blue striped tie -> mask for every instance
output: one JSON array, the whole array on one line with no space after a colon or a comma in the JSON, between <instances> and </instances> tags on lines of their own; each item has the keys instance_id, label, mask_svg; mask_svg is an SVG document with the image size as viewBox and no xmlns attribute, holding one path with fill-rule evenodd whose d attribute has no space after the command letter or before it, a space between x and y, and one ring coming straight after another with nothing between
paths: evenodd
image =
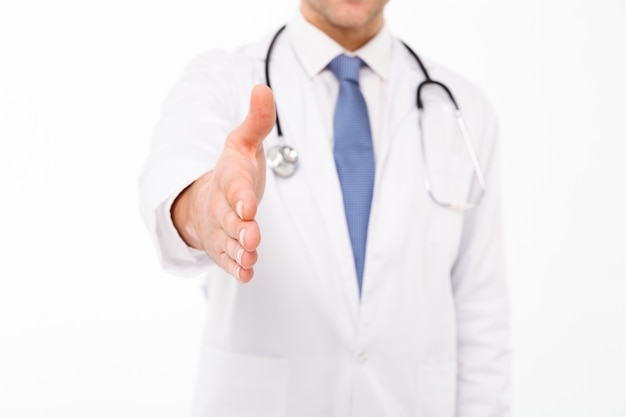
<instances>
[{"instance_id":1,"label":"blue striped tie","mask_svg":"<svg viewBox=\"0 0 626 417\"><path fill-rule=\"evenodd\" d=\"M334 157L337 171L342 190L346 218L351 241L360 292L362 285L369 217L375 176L375 164L369 119L365 101L359 87L359 68L365 64L359 58L340 55L332 60L328 67L340 81L340 87L334 117Z\"/></svg>"}]
</instances>

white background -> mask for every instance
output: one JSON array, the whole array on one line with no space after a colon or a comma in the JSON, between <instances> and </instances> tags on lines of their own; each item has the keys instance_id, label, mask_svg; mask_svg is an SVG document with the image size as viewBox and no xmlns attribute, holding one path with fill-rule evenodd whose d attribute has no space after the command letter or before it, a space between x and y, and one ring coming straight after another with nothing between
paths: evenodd
<instances>
[{"instance_id":1,"label":"white background","mask_svg":"<svg viewBox=\"0 0 626 417\"><path fill-rule=\"evenodd\" d=\"M0 416L185 416L190 408L203 320L203 302L199 282L162 274L138 213L137 179L163 99L192 57L214 46L231 49L276 29L296 11L298 0L75 0L0 0ZM626 417L626 265L624 261L626 226L626 163L626 0L528 0L519 2L486 0L391 0L385 14L392 30L421 53L469 77L484 89L499 112L503 143L503 175L507 260L512 303L514 362L514 417L569 416Z\"/></svg>"}]
</instances>

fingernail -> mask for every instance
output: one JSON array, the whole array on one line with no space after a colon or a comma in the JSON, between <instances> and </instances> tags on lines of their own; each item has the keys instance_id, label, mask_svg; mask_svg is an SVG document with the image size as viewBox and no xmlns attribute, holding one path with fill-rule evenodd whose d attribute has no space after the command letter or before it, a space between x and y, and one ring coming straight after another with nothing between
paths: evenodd
<instances>
[{"instance_id":1,"label":"fingernail","mask_svg":"<svg viewBox=\"0 0 626 417\"><path fill-rule=\"evenodd\" d=\"M238 266L236 269L235 274L235 278L239 281L241 281L240 276L241 267Z\"/></svg>"},{"instance_id":2,"label":"fingernail","mask_svg":"<svg viewBox=\"0 0 626 417\"><path fill-rule=\"evenodd\" d=\"M241 248L237 251L236 256L237 263L241 265L243 253L244 253L244 250L245 249Z\"/></svg>"},{"instance_id":3,"label":"fingernail","mask_svg":"<svg viewBox=\"0 0 626 417\"><path fill-rule=\"evenodd\" d=\"M243 218L243 201L238 201L236 204L236 211L238 215L242 220Z\"/></svg>"},{"instance_id":4,"label":"fingernail","mask_svg":"<svg viewBox=\"0 0 626 417\"><path fill-rule=\"evenodd\" d=\"M241 229L239 237L239 243L245 248L244 242L245 234L246 229L244 228L242 229Z\"/></svg>"}]
</instances>

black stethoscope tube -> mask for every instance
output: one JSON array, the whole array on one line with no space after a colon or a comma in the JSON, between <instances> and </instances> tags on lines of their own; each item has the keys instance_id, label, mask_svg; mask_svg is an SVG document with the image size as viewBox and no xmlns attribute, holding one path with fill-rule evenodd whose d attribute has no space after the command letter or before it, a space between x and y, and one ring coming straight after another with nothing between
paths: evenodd
<instances>
[{"instance_id":1,"label":"black stethoscope tube","mask_svg":"<svg viewBox=\"0 0 626 417\"><path fill-rule=\"evenodd\" d=\"M284 25L277 31L272 40L268 48L266 56L265 65L265 71L266 85L271 89L270 75L269 72L271 54L273 50L274 45L278 37L285 29L287 25ZM282 137L282 131L278 115L278 112L276 112L276 121L277 133L279 137Z\"/></svg>"},{"instance_id":2,"label":"black stethoscope tube","mask_svg":"<svg viewBox=\"0 0 626 417\"><path fill-rule=\"evenodd\" d=\"M422 156L425 188L431 198L437 205L455 210L462 211L476 207L480 202L485 191L485 183L484 176L474 149L457 103L449 88L443 83L431 79L429 74L420 58L406 43L401 42L417 62L424 76L425 80L418 85L416 93L416 103L418 111L420 133L422 129L422 122L423 104L421 95L424 87L428 85L437 86L444 90L455 107L455 116L470 157L480 189L480 194L475 202L463 201L455 201L445 202L440 200L434 195L431 187L423 133L420 136L422 148ZM282 130L277 110L276 115L276 125L278 137L282 143L270 148L266 156L268 164L277 175L284 178L290 177L295 173L299 160L298 152L292 147L284 143L282 139ZM267 87L271 88L270 74L269 73L271 56L276 40L286 27L286 24L278 30L272 39L267 50L265 65L265 75Z\"/></svg>"},{"instance_id":3,"label":"black stethoscope tube","mask_svg":"<svg viewBox=\"0 0 626 417\"><path fill-rule=\"evenodd\" d=\"M453 95L448 87L444 84L438 81L432 80L422 61L414 50L404 42L400 41L417 62L425 78L425 80L418 85L416 96L416 104L419 110L423 110L423 104L421 96L422 88L430 84L436 85L442 88L447 94L457 110L459 110L459 107ZM285 30L286 25L284 25L276 32L271 41L266 54L265 67L265 71L266 85L271 89L270 72L270 63L271 57L275 43L280 34ZM276 123L277 133L279 137L283 137L278 113L276 113Z\"/></svg>"}]
</instances>

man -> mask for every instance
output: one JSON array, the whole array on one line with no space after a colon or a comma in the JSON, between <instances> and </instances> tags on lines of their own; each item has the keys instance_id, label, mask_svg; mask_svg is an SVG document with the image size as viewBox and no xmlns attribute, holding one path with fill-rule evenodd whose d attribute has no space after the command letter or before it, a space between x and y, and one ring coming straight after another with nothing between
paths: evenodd
<instances>
[{"instance_id":1,"label":"man","mask_svg":"<svg viewBox=\"0 0 626 417\"><path fill-rule=\"evenodd\" d=\"M480 417L508 415L508 335L507 302L502 270L497 174L497 146L494 114L475 87L436 65L427 64L429 75L450 87L464 113L487 181L487 192L477 208L463 213L436 205L423 188L425 159L434 192L445 198L460 193L469 200L477 194L472 167L460 157L461 139L449 133L455 120L437 116L451 104L434 91L425 96L439 130L427 129L423 139L429 144L423 160L414 91L425 76L408 50L385 29L383 13L386 0L301 0L301 11L277 39L269 67L273 90L263 87L265 59L271 37L233 54L214 51L197 59L168 99L142 179L143 210L165 268L182 275L207 271L208 316L193 416L441 416ZM284 141L300 151L300 165L294 177L283 178L266 169L265 152ZM276 110L280 118L284 140L275 134Z\"/></svg>"}]
</instances>

